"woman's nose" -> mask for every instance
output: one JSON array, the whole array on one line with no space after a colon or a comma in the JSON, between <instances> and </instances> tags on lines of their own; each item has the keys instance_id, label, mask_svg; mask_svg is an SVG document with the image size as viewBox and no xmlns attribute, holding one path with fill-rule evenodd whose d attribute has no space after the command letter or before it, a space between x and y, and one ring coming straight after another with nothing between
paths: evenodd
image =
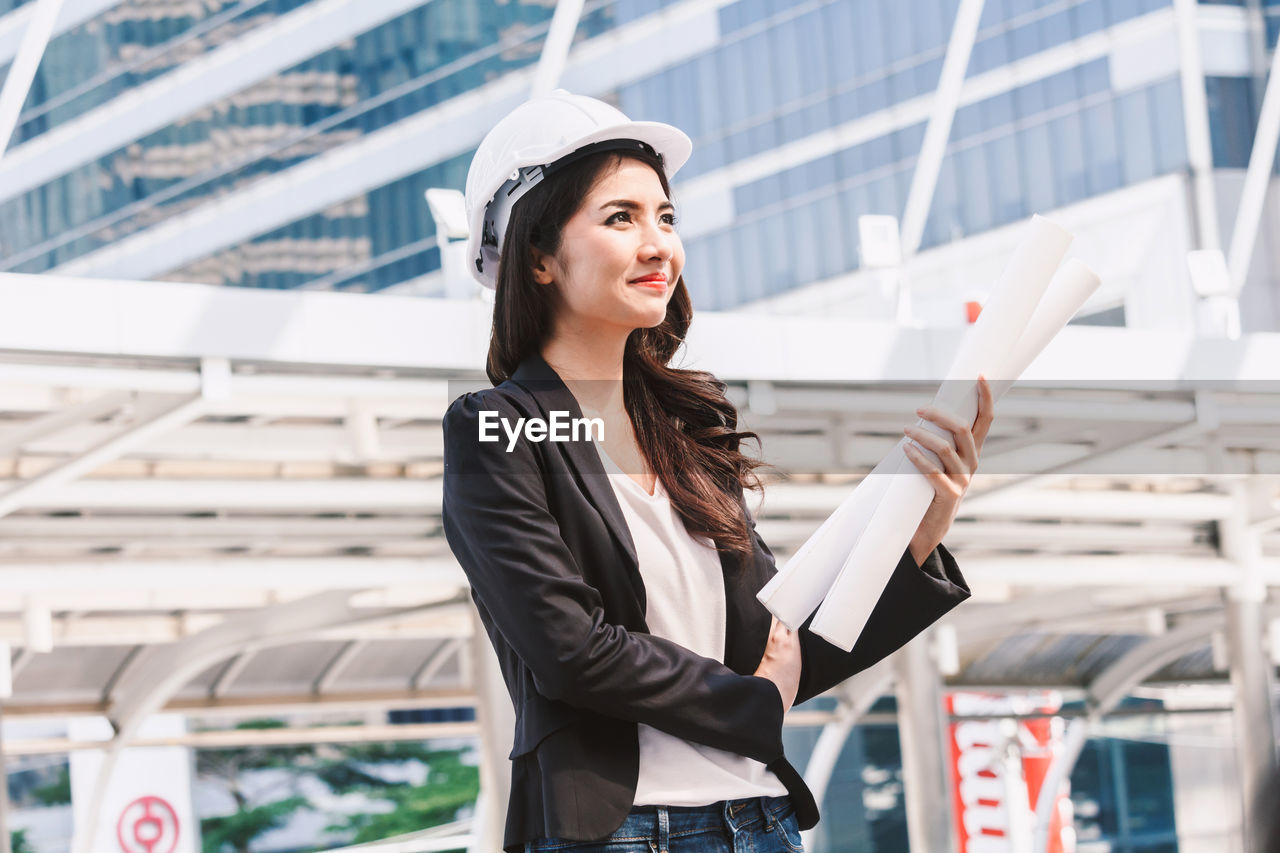
<instances>
[{"instance_id":1,"label":"woman's nose","mask_svg":"<svg viewBox=\"0 0 1280 853\"><path fill-rule=\"evenodd\" d=\"M640 248L641 256L645 258L659 257L665 260L674 254L676 241L679 239L678 235L664 231L655 225L649 228L645 235L645 239Z\"/></svg>"}]
</instances>

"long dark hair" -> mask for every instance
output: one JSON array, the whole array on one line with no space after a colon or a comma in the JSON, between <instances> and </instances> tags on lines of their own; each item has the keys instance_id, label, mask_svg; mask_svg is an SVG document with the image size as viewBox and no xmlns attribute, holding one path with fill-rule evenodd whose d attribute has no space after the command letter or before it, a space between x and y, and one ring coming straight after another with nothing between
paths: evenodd
<instances>
[{"instance_id":1,"label":"long dark hair","mask_svg":"<svg viewBox=\"0 0 1280 853\"><path fill-rule=\"evenodd\" d=\"M717 549L747 560L755 548L741 503L743 488L760 491L764 488L753 469L767 464L739 452L742 439L760 440L754 431L737 432L737 409L725 396L726 385L709 372L674 368L666 366L685 337L692 318L692 304L683 276L678 278L663 321L653 328L635 328L626 341L623 364L624 404L643 455L661 479L689 534L714 540ZM546 177L513 206L499 261L492 331L486 371L494 386L508 379L523 359L543 346L553 329L554 306L550 289L534 282L532 246L551 256L559 251L563 229L599 179L629 156L655 169L667 198L672 196L659 156L644 150L611 151L589 154Z\"/></svg>"}]
</instances>

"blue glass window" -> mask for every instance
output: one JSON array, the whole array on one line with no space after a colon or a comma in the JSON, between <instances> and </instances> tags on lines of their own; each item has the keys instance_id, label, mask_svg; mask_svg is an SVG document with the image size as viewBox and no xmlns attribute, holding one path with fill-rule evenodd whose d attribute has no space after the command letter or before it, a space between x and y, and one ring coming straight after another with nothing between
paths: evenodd
<instances>
[{"instance_id":1,"label":"blue glass window","mask_svg":"<svg viewBox=\"0 0 1280 853\"><path fill-rule=\"evenodd\" d=\"M1251 81L1247 78L1223 77L1206 77L1206 90L1214 167L1246 168L1256 125L1256 116L1251 89Z\"/></svg>"},{"instance_id":2,"label":"blue glass window","mask_svg":"<svg viewBox=\"0 0 1280 853\"><path fill-rule=\"evenodd\" d=\"M985 230L992 225L992 211L990 197L990 186L983 146L979 144L969 146L955 153L956 168L960 183L961 220L965 233L970 234Z\"/></svg>"},{"instance_id":3,"label":"blue glass window","mask_svg":"<svg viewBox=\"0 0 1280 853\"><path fill-rule=\"evenodd\" d=\"M1047 125L1040 124L1020 130L1016 136L1019 151L1025 200L1030 213L1043 213L1056 207L1055 188L1055 172L1051 151L1051 144Z\"/></svg>"},{"instance_id":4,"label":"blue glass window","mask_svg":"<svg viewBox=\"0 0 1280 853\"><path fill-rule=\"evenodd\" d=\"M859 77L875 72L880 72L887 63L885 48L885 37L881 21L881 10L879 0L860 0L853 4L854 30L853 35L855 40L853 47Z\"/></svg>"},{"instance_id":5,"label":"blue glass window","mask_svg":"<svg viewBox=\"0 0 1280 853\"><path fill-rule=\"evenodd\" d=\"M1149 99L1145 91L1140 90L1123 94L1117 98L1116 109L1121 149L1121 160L1125 184L1131 184L1152 177L1155 173L1155 150L1152 121L1149 106Z\"/></svg>"},{"instance_id":6,"label":"blue glass window","mask_svg":"<svg viewBox=\"0 0 1280 853\"><path fill-rule=\"evenodd\" d=\"M1105 193L1121 186L1122 176L1120 154L1113 103L1109 100L1087 108L1082 112L1081 123L1085 144L1087 166L1086 179L1090 195Z\"/></svg>"},{"instance_id":7,"label":"blue glass window","mask_svg":"<svg viewBox=\"0 0 1280 853\"><path fill-rule=\"evenodd\" d=\"M993 224L1003 224L1023 218L1026 214L1019 170L1019 160L1014 135L1010 133L985 143L984 147L987 163L987 172L991 188Z\"/></svg>"},{"instance_id":8,"label":"blue glass window","mask_svg":"<svg viewBox=\"0 0 1280 853\"><path fill-rule=\"evenodd\" d=\"M912 31L916 25L913 12L917 10L917 3L905 3L900 0L859 0L869 5L879 5L882 11L887 52L886 61L891 64L906 59L912 55Z\"/></svg>"},{"instance_id":9,"label":"blue glass window","mask_svg":"<svg viewBox=\"0 0 1280 853\"><path fill-rule=\"evenodd\" d=\"M1105 0L1083 0L1070 8L1071 24L1073 35L1078 38L1097 32L1106 26L1106 17Z\"/></svg>"},{"instance_id":10,"label":"blue glass window","mask_svg":"<svg viewBox=\"0 0 1280 853\"><path fill-rule=\"evenodd\" d=\"M1156 170L1162 174L1183 169L1188 163L1185 141L1185 128L1182 108L1180 80L1175 77L1151 87L1149 93L1155 132L1156 156Z\"/></svg>"},{"instance_id":11,"label":"blue glass window","mask_svg":"<svg viewBox=\"0 0 1280 853\"><path fill-rule=\"evenodd\" d=\"M859 72L855 58L858 54L855 44L855 28L853 14L849 4L844 2L836 2L821 8L820 12L822 25L828 47L828 72L834 85L854 80Z\"/></svg>"},{"instance_id":12,"label":"blue glass window","mask_svg":"<svg viewBox=\"0 0 1280 853\"><path fill-rule=\"evenodd\" d=\"M1073 113L1055 119L1048 124L1055 164L1055 193L1058 205L1066 205L1085 198L1087 193L1085 160L1079 114Z\"/></svg>"}]
</instances>

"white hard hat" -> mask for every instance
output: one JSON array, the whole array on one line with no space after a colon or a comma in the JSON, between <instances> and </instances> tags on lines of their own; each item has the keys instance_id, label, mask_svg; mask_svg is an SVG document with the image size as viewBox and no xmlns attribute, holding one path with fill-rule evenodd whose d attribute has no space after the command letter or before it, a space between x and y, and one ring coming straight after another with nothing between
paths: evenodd
<instances>
[{"instance_id":1,"label":"white hard hat","mask_svg":"<svg viewBox=\"0 0 1280 853\"><path fill-rule=\"evenodd\" d=\"M550 173L587 154L604 149L650 148L661 156L668 181L690 156L693 143L685 133L665 123L632 121L618 109L597 99L559 89L524 102L498 122L482 140L470 165L466 181L465 204L468 225L467 264L472 275L484 286L496 290L497 265L512 207L518 199Z\"/></svg>"}]
</instances>

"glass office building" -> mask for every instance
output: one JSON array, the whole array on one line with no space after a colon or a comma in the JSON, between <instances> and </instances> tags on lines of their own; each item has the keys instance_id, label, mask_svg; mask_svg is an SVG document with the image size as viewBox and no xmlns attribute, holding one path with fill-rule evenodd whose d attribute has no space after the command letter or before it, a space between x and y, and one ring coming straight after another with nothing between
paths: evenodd
<instances>
[{"instance_id":1,"label":"glass office building","mask_svg":"<svg viewBox=\"0 0 1280 853\"><path fill-rule=\"evenodd\" d=\"M479 108L503 76L536 63L553 7L519 0L442 0L373 4L287 0L214 0L198 4L94 1L99 11L54 34L0 171L0 268L6 271L191 281L241 286L442 293L439 250L422 192L432 186L460 188L485 121L432 133L444 116ZM598 0L585 6L564 86L605 79L591 94L612 101L631 116L671 122L695 139L694 154L675 181L687 253L686 277L698 308L732 309L851 273L860 267L856 222L860 214L902 214L959 0L679 0ZM925 250L1190 168L1172 0L987 0L922 240ZM1273 42L1280 25L1280 0L1213 4L1214 32L1205 50L1204 71L1214 167L1242 170L1248 158L1267 60L1259 38ZM17 42L12 31L0 45L0 62L11 61ZM397 135L413 156L393 156L386 147ZM11 16L27 2L9 0L0 10Z\"/></svg>"}]
</instances>

